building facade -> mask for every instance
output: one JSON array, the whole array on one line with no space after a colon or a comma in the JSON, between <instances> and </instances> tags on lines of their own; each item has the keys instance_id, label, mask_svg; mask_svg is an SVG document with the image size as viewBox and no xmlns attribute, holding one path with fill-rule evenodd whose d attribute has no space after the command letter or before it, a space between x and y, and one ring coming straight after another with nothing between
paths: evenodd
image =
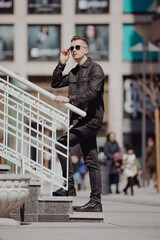
<instances>
[{"instance_id":1,"label":"building facade","mask_svg":"<svg viewBox=\"0 0 160 240\"><path fill-rule=\"evenodd\" d=\"M142 52L134 53L130 51L131 47L139 43L143 43L143 38L151 42L151 25L157 4L157 0L145 0L141 1L137 0L61 0L0 0L0 64L12 71L55 94L60 94L67 95L67 89L61 90L51 89L50 84L52 73L57 64L59 57L60 49L65 49L70 47L70 40L73 35L80 35L84 36L88 39L90 48L90 56L102 66L106 77L104 98L105 108L104 125L98 136L98 145L102 147L106 139L106 134L110 131L114 131L121 147L130 142L135 145L136 149L140 154L141 122L141 116L138 109L140 101L137 91L133 86L133 81L137 81L136 77L137 75L141 77L144 71L143 56ZM158 76L160 73L158 53L152 53L147 55L147 59L151 58L154 71ZM64 74L68 72L75 64L74 60L70 59L65 69ZM154 129L151 122L147 119L147 133L154 133ZM149 68L145 67L146 78L150 76Z\"/></svg>"}]
</instances>

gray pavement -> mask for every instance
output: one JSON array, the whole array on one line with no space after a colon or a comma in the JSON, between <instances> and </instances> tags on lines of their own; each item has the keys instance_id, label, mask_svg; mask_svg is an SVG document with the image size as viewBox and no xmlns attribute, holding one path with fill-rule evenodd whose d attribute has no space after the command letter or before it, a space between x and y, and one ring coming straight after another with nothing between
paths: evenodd
<instances>
[{"instance_id":1,"label":"gray pavement","mask_svg":"<svg viewBox=\"0 0 160 240\"><path fill-rule=\"evenodd\" d=\"M68 240L73 239L78 240L82 239L87 240L115 240L119 239L128 240L160 240L160 194L156 194L155 189L135 189L135 196L126 196L122 193L118 195L114 194L108 195L103 195L102 198L104 218L104 223L88 223L84 222L72 223L34 223L18 226L10 226L0 227L0 240L44 240L56 239L55 240L63 239ZM89 190L85 191L79 191L77 196L74 200L74 205L79 205L84 204L88 201L89 197Z\"/></svg>"}]
</instances>

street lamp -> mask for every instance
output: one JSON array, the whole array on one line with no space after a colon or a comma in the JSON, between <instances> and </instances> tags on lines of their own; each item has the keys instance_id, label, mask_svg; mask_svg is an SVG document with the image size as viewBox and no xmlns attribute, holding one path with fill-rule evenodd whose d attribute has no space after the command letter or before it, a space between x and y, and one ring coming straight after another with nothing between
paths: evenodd
<instances>
[{"instance_id":1,"label":"street lamp","mask_svg":"<svg viewBox=\"0 0 160 240\"><path fill-rule=\"evenodd\" d=\"M160 49L151 43L147 43L145 39L143 37L143 43L139 43L130 48L130 51L133 52L143 52L143 66L142 81L144 85L146 81L145 76L146 78L146 57L147 51L152 52L159 52L160 50ZM145 112L146 106L146 99L145 94L143 94L142 101L142 141L141 146L142 146L141 150L142 154L142 162L143 180L143 186L145 186L145 175L146 157L145 149L146 143L146 116ZM157 171L157 182L158 186L157 187L159 193L160 189L159 191L160 187L159 185L160 179L159 167L160 169L160 159L159 152L160 154L159 147L159 137L157 138L156 136L156 153ZM159 135L159 129L158 131L158 137ZM156 135L157 133L157 128L156 130Z\"/></svg>"}]
</instances>

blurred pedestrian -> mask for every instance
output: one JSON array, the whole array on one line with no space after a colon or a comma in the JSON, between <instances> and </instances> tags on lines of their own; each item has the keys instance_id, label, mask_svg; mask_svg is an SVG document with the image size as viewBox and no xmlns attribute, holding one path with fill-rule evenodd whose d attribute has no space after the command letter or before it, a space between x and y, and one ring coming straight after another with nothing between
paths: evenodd
<instances>
[{"instance_id":1,"label":"blurred pedestrian","mask_svg":"<svg viewBox=\"0 0 160 240\"><path fill-rule=\"evenodd\" d=\"M154 139L151 137L150 136L147 140L146 153L146 174L147 186L150 187L150 181L152 178L153 182L155 188L156 186L156 151Z\"/></svg>"},{"instance_id":2,"label":"blurred pedestrian","mask_svg":"<svg viewBox=\"0 0 160 240\"><path fill-rule=\"evenodd\" d=\"M121 166L120 161L121 159L122 161L122 157L121 155L119 146L116 140L116 136L114 132L110 132L107 136L107 139L104 146L104 152L107 157L107 163L110 169L109 172L109 193L112 193L111 189L111 185L114 184L116 185L116 193L119 194L119 174Z\"/></svg>"},{"instance_id":3,"label":"blurred pedestrian","mask_svg":"<svg viewBox=\"0 0 160 240\"><path fill-rule=\"evenodd\" d=\"M130 186L131 191L131 195L135 195L134 194L133 188L135 180L135 176L137 175L136 156L134 152L133 147L131 145L127 145L126 148L126 153L124 154L122 160L123 158L123 165L124 175L126 176L127 180L127 184L125 188L124 187L123 191L127 196L127 191Z\"/></svg>"},{"instance_id":4,"label":"blurred pedestrian","mask_svg":"<svg viewBox=\"0 0 160 240\"><path fill-rule=\"evenodd\" d=\"M75 182L77 185L78 190L81 190L84 185L84 189L85 187L85 182L84 184L85 179L85 175L87 171L87 167L84 162L83 155L80 145L81 144L78 144L72 147L70 147L70 152L71 158L73 169L73 175Z\"/></svg>"}]
</instances>

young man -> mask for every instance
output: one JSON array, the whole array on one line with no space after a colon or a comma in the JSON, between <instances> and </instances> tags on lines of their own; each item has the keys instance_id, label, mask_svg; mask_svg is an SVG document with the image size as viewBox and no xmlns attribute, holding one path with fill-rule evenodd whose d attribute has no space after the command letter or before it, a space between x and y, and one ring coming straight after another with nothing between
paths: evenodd
<instances>
[{"instance_id":1,"label":"young man","mask_svg":"<svg viewBox=\"0 0 160 240\"><path fill-rule=\"evenodd\" d=\"M102 212L101 197L101 180L100 167L98 161L96 138L98 131L102 125L104 110L103 98L104 86L104 74L102 68L96 63L91 61L91 60L88 56L88 44L85 38L78 36L74 36L71 40L71 47L66 50L62 50L60 56L60 60L53 74L51 86L54 88L69 86L69 93L68 97L60 96L55 97L55 103L65 102L70 103L83 110L88 114L83 118L74 113L71 114L71 121L72 127L69 134L69 143L70 147L74 146L79 143L81 147L85 163L87 165L89 172L91 189L90 200L88 203L83 206L73 208L75 211L88 212ZM73 177L72 164L70 159L69 164L69 187L67 192L62 188L53 193L53 196L76 196L76 192L74 186L74 181ZM62 73L69 58L70 54L78 64L66 75L62 77ZM66 158L59 154L59 158L62 166L63 176L66 177ZM67 135L64 135L58 141L65 146L67 143ZM65 152L58 144L57 149Z\"/></svg>"}]
</instances>

